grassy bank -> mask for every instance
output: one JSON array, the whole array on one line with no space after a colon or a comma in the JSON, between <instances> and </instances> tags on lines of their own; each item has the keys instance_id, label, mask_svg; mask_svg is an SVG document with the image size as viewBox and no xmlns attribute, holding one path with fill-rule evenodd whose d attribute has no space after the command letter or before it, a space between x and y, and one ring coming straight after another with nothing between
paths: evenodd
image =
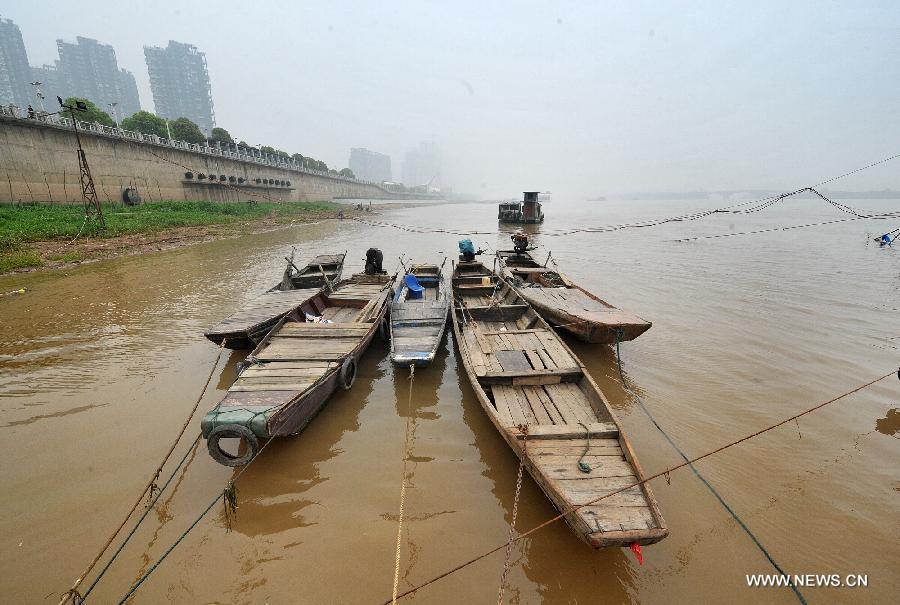
<instances>
[{"instance_id":1,"label":"grassy bank","mask_svg":"<svg viewBox=\"0 0 900 605\"><path fill-rule=\"evenodd\" d=\"M132 207L119 204L103 204L103 211L107 227L102 231L94 220L86 225L78 241L111 239L140 234L153 234L180 228L236 224L264 221L271 223L289 222L293 220L311 220L335 216L342 206L331 202L239 203L192 202L171 201L146 203ZM83 208L78 205L29 204L25 205L0 205L0 273L45 265L46 261L74 262L84 260L84 253L77 250L67 250L57 255L45 257L32 244L39 242L58 241L62 243L75 237L83 225Z\"/></svg>"}]
</instances>

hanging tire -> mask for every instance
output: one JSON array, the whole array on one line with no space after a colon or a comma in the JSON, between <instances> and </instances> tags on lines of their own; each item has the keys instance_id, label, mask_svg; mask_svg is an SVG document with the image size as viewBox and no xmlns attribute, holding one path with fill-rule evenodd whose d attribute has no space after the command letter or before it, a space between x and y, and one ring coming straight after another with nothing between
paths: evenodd
<instances>
[{"instance_id":1,"label":"hanging tire","mask_svg":"<svg viewBox=\"0 0 900 605\"><path fill-rule=\"evenodd\" d=\"M378 334L381 340L387 342L390 338L390 333L388 319L386 315L379 325L378 330Z\"/></svg>"},{"instance_id":2,"label":"hanging tire","mask_svg":"<svg viewBox=\"0 0 900 605\"><path fill-rule=\"evenodd\" d=\"M208 451L213 459L223 465L232 467L243 466L250 462L260 450L259 441L255 434L246 426L234 424L216 426L211 430L207 438ZM246 444L247 450L243 455L234 456L224 450L218 445L221 438L241 438Z\"/></svg>"},{"instance_id":3,"label":"hanging tire","mask_svg":"<svg viewBox=\"0 0 900 605\"><path fill-rule=\"evenodd\" d=\"M355 360L352 356L345 359L340 370L339 378L341 387L345 390L349 390L355 381L357 370L357 365Z\"/></svg>"}]
</instances>

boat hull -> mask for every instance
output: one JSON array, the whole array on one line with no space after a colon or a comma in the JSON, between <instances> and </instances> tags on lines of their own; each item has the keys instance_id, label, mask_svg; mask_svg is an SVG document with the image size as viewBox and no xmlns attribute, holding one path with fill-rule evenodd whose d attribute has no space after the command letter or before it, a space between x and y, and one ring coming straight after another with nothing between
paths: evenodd
<instances>
[{"instance_id":1,"label":"boat hull","mask_svg":"<svg viewBox=\"0 0 900 605\"><path fill-rule=\"evenodd\" d=\"M501 274L524 299L547 321L555 328L566 332L583 342L599 344L609 344L633 340L652 327L652 323L630 312L616 307L576 284L565 275L542 266L527 253L504 250L496 252L501 264Z\"/></svg>"},{"instance_id":2,"label":"boat hull","mask_svg":"<svg viewBox=\"0 0 900 605\"><path fill-rule=\"evenodd\" d=\"M218 405L206 415L201 423L202 436L209 439L210 454L219 462L232 466L246 464L247 456L233 457L220 449L217 436L214 440L210 434L216 429L238 435L243 431L247 436L242 440L249 445L252 437L266 439L296 434L303 430L339 388L350 389L354 381L359 361L386 320L392 278L385 276L356 276L339 283L330 293L320 292L278 322L246 359L238 376Z\"/></svg>"},{"instance_id":3,"label":"boat hull","mask_svg":"<svg viewBox=\"0 0 900 605\"><path fill-rule=\"evenodd\" d=\"M475 263L460 264L463 271L454 272L452 322L458 354L482 409L543 492L563 514L567 524L578 538L595 548L653 544L665 538L669 533L629 442L603 394L576 356L542 319L505 281L498 281L486 268L482 274L497 283L496 294L488 295L477 287L481 277L470 269ZM578 465L583 459L592 466L586 475Z\"/></svg>"},{"instance_id":4,"label":"boat hull","mask_svg":"<svg viewBox=\"0 0 900 605\"><path fill-rule=\"evenodd\" d=\"M550 305L532 295L531 288L520 288L516 290L555 328L565 332L584 342L598 344L613 344L617 339L621 342L633 340L652 327L652 323L632 314L613 307L609 309L602 308L593 311L569 312Z\"/></svg>"},{"instance_id":5,"label":"boat hull","mask_svg":"<svg viewBox=\"0 0 900 605\"><path fill-rule=\"evenodd\" d=\"M405 283L401 283L392 302L390 317L391 362L398 367L426 367L432 364L443 338L450 306L449 294L439 266L434 265L413 265L409 272L416 276L423 289L420 300L408 297L409 288Z\"/></svg>"}]
</instances>

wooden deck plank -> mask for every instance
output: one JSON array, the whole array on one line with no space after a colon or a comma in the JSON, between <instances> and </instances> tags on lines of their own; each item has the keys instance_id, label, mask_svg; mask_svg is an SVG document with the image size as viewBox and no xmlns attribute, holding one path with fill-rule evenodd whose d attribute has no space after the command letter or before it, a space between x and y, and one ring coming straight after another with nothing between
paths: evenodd
<instances>
[{"instance_id":1,"label":"wooden deck plank","mask_svg":"<svg viewBox=\"0 0 900 605\"><path fill-rule=\"evenodd\" d=\"M538 387L524 386L526 387L514 387L517 391L523 395L529 406L539 425L547 425L554 424L554 420L548 414L537 395L536 390ZM533 427L536 429L540 427Z\"/></svg>"},{"instance_id":2,"label":"wooden deck plank","mask_svg":"<svg viewBox=\"0 0 900 605\"><path fill-rule=\"evenodd\" d=\"M609 480L618 488L638 481L634 474L634 468L621 456L611 456L596 456L597 461L593 463L591 473L583 473L577 466L578 457L568 457L561 459L557 457L540 457L536 462L543 473L553 479L579 481L592 480L591 485L604 485L603 480ZM621 481L611 481L614 479L624 479Z\"/></svg>"},{"instance_id":3,"label":"wooden deck plank","mask_svg":"<svg viewBox=\"0 0 900 605\"><path fill-rule=\"evenodd\" d=\"M512 425L516 426L529 423L529 417L525 415L520 403L514 393L511 387L503 386L496 386L492 391L496 400L501 400L509 412L510 417L512 421Z\"/></svg>"},{"instance_id":4,"label":"wooden deck plank","mask_svg":"<svg viewBox=\"0 0 900 605\"><path fill-rule=\"evenodd\" d=\"M578 515L587 520L589 525L599 531L612 531L645 530L658 527L651 511L647 506L637 507L616 507L608 506L604 500L595 505L586 506L578 510Z\"/></svg>"},{"instance_id":5,"label":"wooden deck plank","mask_svg":"<svg viewBox=\"0 0 900 605\"><path fill-rule=\"evenodd\" d=\"M529 438L556 439L566 442L566 446L578 446L578 440L581 439L581 447L583 451L589 429L592 442L595 438L612 438L618 436L618 427L613 423L604 423L599 422L586 425L588 429L580 425L545 425L529 428ZM520 440L523 436L518 431L513 431Z\"/></svg>"}]
</instances>

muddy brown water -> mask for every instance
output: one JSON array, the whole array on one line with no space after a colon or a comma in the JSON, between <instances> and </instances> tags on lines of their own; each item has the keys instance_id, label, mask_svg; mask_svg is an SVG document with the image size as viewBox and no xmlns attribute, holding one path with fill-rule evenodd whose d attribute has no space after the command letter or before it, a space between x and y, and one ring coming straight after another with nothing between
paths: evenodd
<instances>
[{"instance_id":1,"label":"muddy brown water","mask_svg":"<svg viewBox=\"0 0 900 605\"><path fill-rule=\"evenodd\" d=\"M297 244L299 257L349 250L348 272L359 267L366 247L379 246L392 270L401 251L425 262L455 256L457 235L418 233L333 221L57 271L1 278L0 292L26 287L26 294L0 297L0 425L4 455L0 471L0 522L3 601L13 603L53 603L83 569L128 508L184 419L216 357L217 348L202 337L203 330L279 279L284 254ZM880 249L865 236L895 227L884 221L854 221L812 228L676 244L671 238L755 230L840 218L833 209L809 200L793 200L756 215L719 215L696 222L602 234L553 235L557 230L668 215L716 205L705 200L546 204L547 223L534 229L539 259L551 251L565 271L601 296L654 322L652 330L621 348L625 371L658 420L689 455L700 454L885 373L900 361L900 249ZM278 440L238 482L239 512L229 533L219 504L138 590L134 603L382 603L391 594L405 420L414 417L412 477L407 496L400 589L407 588L505 540L512 510L517 460L484 416L456 359L451 334L431 368L416 373L410 410L408 371L391 368L385 344L376 342L363 359L353 390L338 393L301 436ZM900 577L899 382L893 378L697 465L786 571L801 574L868 574L868 588L804 588L811 603L893 602ZM747 588L746 574L774 571L749 538L688 469L652 484L671 535L645 550L643 567L625 550L591 551L558 522L521 542L512 551L507 603L799 602L787 588ZM201 445L87 603L114 603L183 531L235 473L214 463ZM575 349L612 402L648 475L681 460L619 383L612 348L574 344ZM496 603L502 552L421 590L411 601L426 603ZM376 218L400 224L496 232L495 205L469 204L392 209ZM530 478L522 490L518 528L530 528L556 512ZM207 411L224 395L242 353L224 354L200 408ZM897 209L898 201L855 200L863 208ZM475 244L506 245L507 235L474 236Z\"/></svg>"}]
</instances>

